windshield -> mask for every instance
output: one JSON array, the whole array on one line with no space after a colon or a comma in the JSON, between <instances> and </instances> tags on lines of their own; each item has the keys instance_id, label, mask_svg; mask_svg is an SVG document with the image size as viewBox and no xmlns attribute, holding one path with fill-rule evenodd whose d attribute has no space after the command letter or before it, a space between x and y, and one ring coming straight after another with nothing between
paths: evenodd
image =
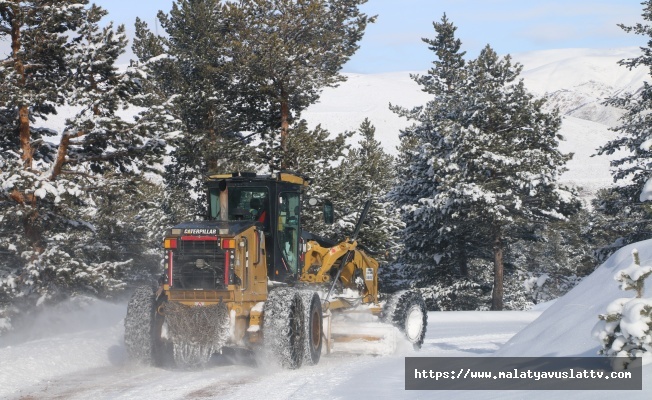
<instances>
[{"instance_id":1,"label":"windshield","mask_svg":"<svg viewBox=\"0 0 652 400\"><path fill-rule=\"evenodd\" d=\"M209 191L211 219L232 221L237 220L245 220L256 221L268 225L269 217L269 210L268 191L266 187L229 187L225 190L221 191L217 188L213 188Z\"/></svg>"}]
</instances>

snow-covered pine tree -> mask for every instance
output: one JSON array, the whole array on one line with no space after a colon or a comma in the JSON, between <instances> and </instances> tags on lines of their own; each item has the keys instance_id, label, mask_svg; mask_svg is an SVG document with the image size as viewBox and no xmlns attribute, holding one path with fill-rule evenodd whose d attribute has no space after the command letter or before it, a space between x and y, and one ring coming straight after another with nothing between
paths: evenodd
<instances>
[{"instance_id":1,"label":"snow-covered pine tree","mask_svg":"<svg viewBox=\"0 0 652 400\"><path fill-rule=\"evenodd\" d=\"M436 35L435 39L422 39L437 56L426 76L412 75L413 79L422 86L422 90L433 95L433 99L424 106L409 110L399 107L391 107L396 113L416 123L401 133L401 144L399 162L400 175L411 179L401 179L391 193L391 197L401 209L403 221L406 225L404 238L406 251L404 257L405 264L417 266L418 276L422 284L435 283L440 277L453 275L462 276L468 275L468 268L466 259L467 243L472 236L464 234L462 224L464 220L456 217L458 223L445 228L440 219L440 212L432 210L438 215L430 214L431 208L428 204L415 204L415 201L431 199L437 191L438 179L437 162L445 157L449 147L445 125L456 118L459 113L459 93L463 89L465 73L465 52L461 51L461 41L455 37L456 27L444 14L440 22L432 22Z\"/></svg>"},{"instance_id":2,"label":"snow-covered pine tree","mask_svg":"<svg viewBox=\"0 0 652 400\"><path fill-rule=\"evenodd\" d=\"M623 109L627 112L620 118L621 124L611 130L621 134L618 138L611 141L598 149L598 154L612 154L619 150L624 150L626 155L610 163L615 167L613 174L615 182L627 180L640 191L651 175L652 139L649 128L652 117L649 112L652 108L652 87L648 82L644 82L642 87L634 93L629 92L611 97L605 100L605 104ZM648 66L652 75L652 25L639 23L633 26L618 25L626 32L646 36L651 39L646 47L641 47L642 55L634 58L621 60L618 64L630 69L641 66ZM644 7L642 16L645 21L652 21L652 1L647 0L641 3Z\"/></svg>"},{"instance_id":3,"label":"snow-covered pine tree","mask_svg":"<svg viewBox=\"0 0 652 400\"><path fill-rule=\"evenodd\" d=\"M11 53L0 62L0 101L5 119L0 136L7 149L19 154L23 168L28 171L34 167L34 162L51 156L52 150L42 139L57 133L46 129L34 129L32 125L35 118L43 118L56 112L56 106L63 104L64 98L61 94L68 82L66 55L71 45L67 42L71 34L82 24L85 6L89 0L64 0L56 2L55 6L49 2L34 0L17 2L3 1L0 5L0 39L10 42Z\"/></svg>"},{"instance_id":4,"label":"snow-covered pine tree","mask_svg":"<svg viewBox=\"0 0 652 400\"><path fill-rule=\"evenodd\" d=\"M120 111L125 110L133 103L132 98L140 94L141 71L130 68L126 71L119 71L115 63L128 44L124 26L119 26L115 32L111 23L101 29L98 24L108 13L94 4L86 12L85 20L79 29L79 35L74 39L75 47L70 56L69 63L72 73L71 79L75 82L68 100L70 104L81 108L77 114L68 120L51 174L51 179L55 181L63 172L66 167L71 169L80 164L88 164L92 172L99 173L116 168L121 172L139 173L147 170L160 161L165 151L165 133L175 128L168 118L167 126L162 127L152 123L158 110L145 110L134 120L125 119L119 115Z\"/></svg>"},{"instance_id":5,"label":"snow-covered pine tree","mask_svg":"<svg viewBox=\"0 0 652 400\"><path fill-rule=\"evenodd\" d=\"M233 62L232 44L233 34L229 21L228 10L236 6L232 4L223 4L217 0L183 0L174 2L169 15L159 11L158 18L166 35L158 36L149 31L146 23L137 19L133 50L139 60L138 64L147 74L147 89L150 99L168 107L181 124L178 133L169 143L173 147L171 162L166 166L165 180L167 188L168 208L176 210L174 220L192 219L203 211L203 201L197 201L199 193L203 193L203 181L210 173L257 169L253 161L253 149L240 132L250 130L254 125L248 125L247 113L254 100L240 92L241 72Z\"/></svg>"},{"instance_id":6,"label":"snow-covered pine tree","mask_svg":"<svg viewBox=\"0 0 652 400\"><path fill-rule=\"evenodd\" d=\"M626 369L632 358L639 357L643 359L643 365L652 363L652 299L643 298L645 279L652 274L652 266L641 266L639 253L635 248L632 253L634 263L628 267L615 273L614 279L621 283L620 288L625 291L630 290L636 291L636 298L619 298L611 302L607 307L606 314L599 314L599 320L592 330L592 336L601 343L602 347L598 354L616 358L612 360L613 369Z\"/></svg>"},{"instance_id":7,"label":"snow-covered pine tree","mask_svg":"<svg viewBox=\"0 0 652 400\"><path fill-rule=\"evenodd\" d=\"M457 148L458 155L451 157L452 165L464 167L443 178L441 205L453 200L467 209L465 217L486 229L493 247L494 280L492 302L492 310L502 310L504 262L503 254L506 246L514 237L514 229L523 224L564 219L580 207L574 192L559 185L558 180L570 156L562 154L558 149L558 132L561 122L557 112L545 113L542 109L545 100L536 100L526 90L522 81L514 83L521 69L520 64L513 65L509 56L500 59L489 45L469 64L468 86L470 90L469 118L461 129L461 140ZM462 156L467 151L471 156Z\"/></svg>"},{"instance_id":8,"label":"snow-covered pine tree","mask_svg":"<svg viewBox=\"0 0 652 400\"><path fill-rule=\"evenodd\" d=\"M84 1L60 1L55 8L48 2L1 3L2 21L16 28L11 31L14 50L8 60L2 63L2 72L13 82L2 93L3 115L10 115L13 109L15 117L1 127L5 140L0 142L3 164L0 170L3 202L7 205L0 219L2 223L1 246L14 255L2 259L0 288L7 296L28 298L38 296L42 299L78 291L107 291L123 285L121 271L132 262L127 255L116 253L109 260L102 257L110 248L97 234L98 197L102 188L112 185L115 174L139 175L157 160L165 146L163 139L150 128L157 112L146 110L137 121L124 121L116 115L137 94L139 87L131 72L118 72L115 62L126 46L123 27L114 30L110 23L104 30L98 27L99 20L107 13L95 5L87 9ZM68 120L59 144L55 145L42 140L41 133L47 131L52 137L57 131L33 129L28 123L65 102L80 109L79 113ZM26 104L28 110L38 110L23 125L22 110ZM119 226L123 222L118 214L105 222ZM51 98L45 96L49 91L57 93ZM38 72L42 67L50 70ZM120 180L130 179L123 175Z\"/></svg>"},{"instance_id":9,"label":"snow-covered pine tree","mask_svg":"<svg viewBox=\"0 0 652 400\"><path fill-rule=\"evenodd\" d=\"M11 53L0 62L0 113L3 123L0 127L0 182L3 207L0 219L2 248L11 254L1 260L2 290L10 298L18 286L33 284L40 274L38 270L39 257L46 252L46 236L43 231L44 224L54 218L48 215L55 204L44 199L49 192L58 201L62 200L57 186L49 183L47 174L50 164L54 160L56 148L44 140L58 133L50 129L33 127L37 118L44 118L56 112L56 107L63 104L65 98L62 94L69 84L67 55L70 48L68 39L82 23L86 1L58 1L58 7L43 1L5 2L0 3L0 39L11 42ZM80 188L62 187L64 193L81 193ZM34 272L24 271L22 266L31 266Z\"/></svg>"},{"instance_id":10,"label":"snow-covered pine tree","mask_svg":"<svg viewBox=\"0 0 652 400\"><path fill-rule=\"evenodd\" d=\"M262 103L257 106L267 129L280 129L280 147L284 152L288 150L290 127L294 121L299 119L302 111L318 99L324 87L333 87L346 79L339 71L358 48L367 25L374 22L375 17L370 17L360 11L360 7L368 0L243 0L237 3L238 17L233 19L237 36L233 43L235 65L246 70L242 83L246 83L247 94L263 94ZM289 162L282 159L281 168L289 168Z\"/></svg>"},{"instance_id":11,"label":"snow-covered pine tree","mask_svg":"<svg viewBox=\"0 0 652 400\"><path fill-rule=\"evenodd\" d=\"M381 143L375 137L375 128L367 118L361 124L358 130L360 140L357 147L352 148L342 162L339 175L340 187L334 206L340 212L340 216L335 227L335 235L339 238L351 236L364 204L367 199L372 199L371 207L368 212L366 222L362 227L358 237L358 242L373 253L377 253L380 261L391 259L402 249L398 233L402 227L402 223L395 207L387 198L387 194L395 183L396 175L394 164L394 158L383 150Z\"/></svg>"},{"instance_id":12,"label":"snow-covered pine tree","mask_svg":"<svg viewBox=\"0 0 652 400\"><path fill-rule=\"evenodd\" d=\"M579 207L573 192L558 185L557 180L569 158L559 152L557 134L561 121L557 114L542 112L543 100L536 100L526 91L522 81L516 82L521 69L520 64L512 64L510 56L501 58L487 45L476 58L453 74L454 68L438 68L448 74L427 80L430 92L439 92L424 108L402 113L417 123L405 133L420 138L417 145L418 153L413 159L411 174L413 181L402 185L395 191L395 197L402 209L406 226L405 245L415 247L410 253L417 263L427 266L455 254L455 249L489 250L493 265L493 285L492 310L502 310L504 263L504 254L507 244L514 239L515 229L527 223L561 219ZM444 16L441 24L434 26L438 33L451 35L454 30ZM442 59L440 54L440 61L457 59L451 56ZM465 242L453 247L459 239ZM455 43L450 39L438 42Z\"/></svg>"},{"instance_id":13,"label":"snow-covered pine tree","mask_svg":"<svg viewBox=\"0 0 652 400\"><path fill-rule=\"evenodd\" d=\"M617 153L624 155L619 158L611 161L613 179L618 186L598 194L598 221L607 231L612 233L606 246L599 250L605 258L620 246L641 240L641 236L649 237L652 225L652 213L649 204L643 203L650 198L643 193L650 184L652 176L652 135L649 128L652 121L652 87L649 82L644 82L641 88L633 92L620 93L605 100L604 104L625 110L624 114L619 121L619 125L612 129L618 136L598 149L596 153L609 155ZM619 25L625 32L643 36L648 38L647 46L641 47L642 54L638 57L620 60L618 64L629 69L642 66L648 67L652 76L652 27L649 23L652 19L652 1L642 1L643 9L642 16L645 23L638 23L633 26ZM598 234L604 233L598 230Z\"/></svg>"}]
</instances>

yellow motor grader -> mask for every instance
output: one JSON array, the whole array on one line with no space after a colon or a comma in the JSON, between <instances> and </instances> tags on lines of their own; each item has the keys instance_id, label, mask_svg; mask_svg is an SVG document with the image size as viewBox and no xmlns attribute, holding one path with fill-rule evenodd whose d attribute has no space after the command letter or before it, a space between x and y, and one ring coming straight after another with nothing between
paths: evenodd
<instances>
[{"instance_id":1,"label":"yellow motor grader","mask_svg":"<svg viewBox=\"0 0 652 400\"><path fill-rule=\"evenodd\" d=\"M178 366L199 366L205 364L213 354L227 348L244 348L269 355L284 367L293 369L305 364L318 364L322 351L329 353L340 346L351 348L382 339L375 326L393 327L388 331L399 332L418 349L423 342L427 323L426 305L417 291L400 292L381 304L378 291L378 262L360 248L355 240L368 211L370 201L365 205L352 237L335 243L302 230L303 197L308 179L289 173L276 173L264 176L245 172L211 176L207 183L208 214L206 220L182 223L171 228L164 239L164 274L157 288L139 287L130 299L125 320L125 344L130 358L146 363L159 364L165 359L173 359ZM314 208L321 201L325 222L333 223L333 208L330 201L311 199L307 202Z\"/></svg>"}]
</instances>

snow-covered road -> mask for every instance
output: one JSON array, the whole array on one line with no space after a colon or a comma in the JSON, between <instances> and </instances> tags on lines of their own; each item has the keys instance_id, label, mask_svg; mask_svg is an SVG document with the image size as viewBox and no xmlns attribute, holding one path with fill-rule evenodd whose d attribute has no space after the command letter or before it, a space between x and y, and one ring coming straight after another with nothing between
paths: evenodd
<instances>
[{"instance_id":1,"label":"snow-covered road","mask_svg":"<svg viewBox=\"0 0 652 400\"><path fill-rule=\"evenodd\" d=\"M189 399L215 398L226 399L280 399L387 398L419 397L426 393L404 392L404 356L416 355L411 349L401 348L396 355L383 357L337 353L323 357L318 365L290 371L252 365L249 359L217 358L209 368L197 371L181 371L131 365L127 362L122 339L122 319L126 305L97 302L93 305L53 315L45 315L36 320L29 332L5 337L0 342L0 398L17 399ZM540 311L524 312L429 312L428 333L420 356L479 356L491 354L516 333L537 317Z\"/></svg>"},{"instance_id":2,"label":"snow-covered road","mask_svg":"<svg viewBox=\"0 0 652 400\"><path fill-rule=\"evenodd\" d=\"M0 399L158 399L252 399L265 400L288 399L411 399L430 398L465 399L471 397L481 399L521 399L536 400L563 397L571 399L608 399L623 395L630 399L647 399L650 391L645 383L652 375L652 371L644 372L644 391L570 391L564 392L542 391L404 391L405 356L478 357L491 355L519 331L527 337L527 342L517 341L501 348L499 354L516 349L518 353L546 354L543 350L550 347L549 338L531 332L543 319L560 318L553 313L546 313L533 324L542 311L506 312L429 312L428 330L423 348L416 354L409 345L400 347L393 356L377 356L336 353L322 357L318 365L289 370L266 366L254 366L251 358L215 357L206 369L192 371L176 370L139 366L128 363L123 343L123 320L126 308L125 303L109 303L87 299L77 303L63 304L38 316L15 332L0 338ZM564 298L548 310L553 312ZM580 304L571 295L572 304ZM583 340L581 336L571 341Z\"/></svg>"}]
</instances>

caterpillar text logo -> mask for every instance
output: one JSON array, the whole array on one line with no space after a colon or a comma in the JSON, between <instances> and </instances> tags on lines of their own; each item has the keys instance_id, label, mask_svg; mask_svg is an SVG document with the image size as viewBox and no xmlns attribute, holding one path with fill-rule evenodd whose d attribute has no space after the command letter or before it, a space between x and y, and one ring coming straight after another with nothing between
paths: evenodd
<instances>
[{"instance_id":1,"label":"caterpillar text logo","mask_svg":"<svg viewBox=\"0 0 652 400\"><path fill-rule=\"evenodd\" d=\"M185 235L216 235L217 233L217 229L185 229L184 232Z\"/></svg>"}]
</instances>

